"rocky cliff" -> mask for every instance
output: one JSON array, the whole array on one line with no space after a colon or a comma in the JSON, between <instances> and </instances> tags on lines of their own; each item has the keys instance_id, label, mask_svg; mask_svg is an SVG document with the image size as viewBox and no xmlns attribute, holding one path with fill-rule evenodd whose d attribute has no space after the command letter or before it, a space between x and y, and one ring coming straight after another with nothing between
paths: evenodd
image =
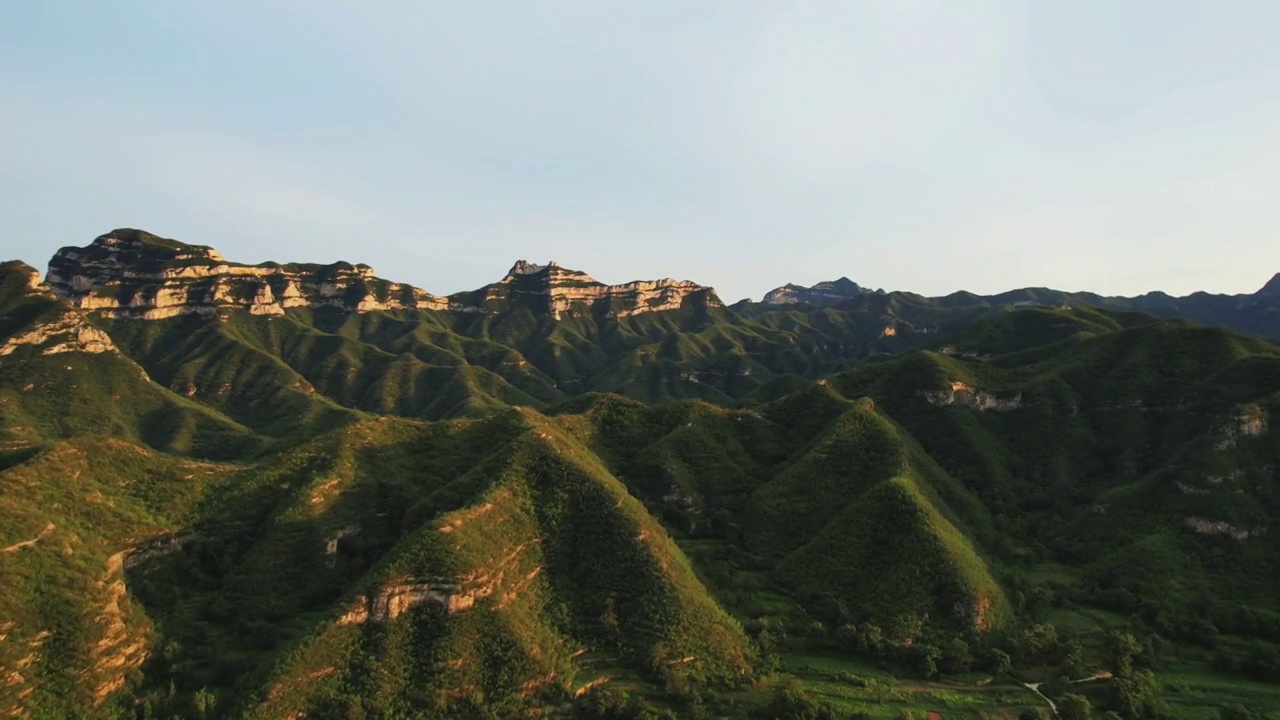
<instances>
[{"instance_id":1,"label":"rocky cliff","mask_svg":"<svg viewBox=\"0 0 1280 720\"><path fill-rule=\"evenodd\" d=\"M115 347L111 339L103 332L89 323L81 312L60 303L54 303L52 294L42 287L37 270L22 263L12 262L0 264L0 274L3 280L11 283L11 298L16 302L33 302L44 308L44 312L28 310L13 315L31 315L29 323L6 337L0 336L0 356L10 355L23 346L36 346L45 355L76 351L99 353L114 351Z\"/></svg>"},{"instance_id":2,"label":"rocky cliff","mask_svg":"<svg viewBox=\"0 0 1280 720\"><path fill-rule=\"evenodd\" d=\"M723 306L712 289L693 282L667 278L649 281L637 281L616 285L602 283L583 272L562 267L554 261L541 265L519 259L502 280L471 293L463 293L449 297L452 304L461 307L486 308L501 307L504 302L519 302L532 304L538 311L547 313L556 318L576 312L600 312L609 317L627 317L645 313L678 309L691 297L713 307Z\"/></svg>"},{"instance_id":3,"label":"rocky cliff","mask_svg":"<svg viewBox=\"0 0 1280 720\"><path fill-rule=\"evenodd\" d=\"M227 262L215 249L168 240L139 230L122 229L100 236L85 248L61 248L50 261L46 284L57 294L71 300L81 308L100 311L110 317L162 319L184 314L213 315L221 309L243 309L259 315L281 315L290 307L336 307L355 312L420 308L438 310L447 308L447 301L420 289L376 278L372 267L341 262L327 265L269 263L250 265Z\"/></svg>"},{"instance_id":4,"label":"rocky cliff","mask_svg":"<svg viewBox=\"0 0 1280 720\"><path fill-rule=\"evenodd\" d=\"M45 285L81 308L120 318L163 319L185 314L216 315L220 310L241 309L257 315L282 315L291 307L335 307L350 312L422 310L489 313L502 311L514 303L530 303L557 319L575 307L619 317L679 308L692 295L702 296L709 305L720 306L711 290L695 283L668 279L611 285L598 282L586 274L551 263L543 266L519 260L502 280L475 291L441 297L412 286L380 279L368 265L340 262L326 265L266 263L251 266L227 261L213 248L165 239L140 230L119 229L96 238L88 247L63 247L51 259Z\"/></svg>"},{"instance_id":5,"label":"rocky cliff","mask_svg":"<svg viewBox=\"0 0 1280 720\"><path fill-rule=\"evenodd\" d=\"M113 352L116 348L108 335L87 322L81 314L73 310L69 310L48 321L40 323L26 332L18 334L0 342L0 356L8 355L25 345L41 347L41 354L48 355L77 351L91 353Z\"/></svg>"}]
</instances>

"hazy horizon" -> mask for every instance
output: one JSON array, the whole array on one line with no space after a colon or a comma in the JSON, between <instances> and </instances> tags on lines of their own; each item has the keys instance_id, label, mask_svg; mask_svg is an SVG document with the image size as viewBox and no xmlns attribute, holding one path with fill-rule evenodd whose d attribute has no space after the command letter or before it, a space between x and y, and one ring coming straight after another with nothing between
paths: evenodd
<instances>
[{"instance_id":1,"label":"hazy horizon","mask_svg":"<svg viewBox=\"0 0 1280 720\"><path fill-rule=\"evenodd\" d=\"M691 280L713 289L721 299L727 303L733 303L743 299L758 301L768 292L788 284L800 284L789 281L781 281L753 295L734 298L726 296L715 283L694 277L683 277L678 273L649 277L614 278L600 276L588 268L579 267L571 262L566 262L556 258L539 258L525 257L515 258L505 264L498 262L490 279L469 287L458 287L442 290L430 287L421 288L435 294L445 296L460 292L476 290L486 284L500 280L504 272L518 261L527 261L542 265L552 262L569 269L585 272L596 280L610 284L621 284L636 280L649 280L669 277L682 280ZM919 292L911 288L884 288L865 284L852 277L837 275L814 282L834 281L846 278L869 290ZM1225 291L1219 292L1199 288L1193 292L1203 291L1229 295L1257 293L1272 277L1280 277L1280 273L1273 273L1253 288L1237 291ZM0 262L7 260L20 260L40 270L42 275L47 272L47 260L43 262L34 262L21 258L0 258ZM1029 285L1016 285L980 294L991 295L1013 290L1048 287ZM376 274L384 279L399 282L410 282L382 271L378 266L373 266ZM270 258L259 262L313 262L304 258ZM962 291L974 292L971 288L960 287L941 293L920 293L929 296L943 296ZM1069 292L1097 292L1089 288L1050 287L1049 289ZM227 261L233 263L244 263L244 261L226 255L221 248L213 246ZM340 258L326 262L346 261L355 264L364 262L360 258ZM169 238L197 245L209 245L196 240L177 238ZM1161 288L1153 288L1148 290L1130 294L1136 296L1151 292L1162 292ZM55 252L56 248L50 252L50 256ZM146 228L129 228L144 230ZM89 244L85 242L81 246Z\"/></svg>"},{"instance_id":2,"label":"hazy horizon","mask_svg":"<svg viewBox=\"0 0 1280 720\"><path fill-rule=\"evenodd\" d=\"M788 283L808 285L845 276L866 287L943 295L961 289L984 294L1037 286L1114 295L1254 292L1280 270L1279 206L1271 196L1280 182L1280 50L1271 37L1280 6L1264 2L973 2L899 0L873 3L615 3L552 1L531 6L388 3L367 7L282 2L183 7L145 2L20 4L0 11L0 210L10 223L0 259L20 259L42 269L53 252L119 227L135 227L190 243L212 245L233 261L365 262L387 278L447 294L493 282L516 260L556 261L610 283L670 276L712 285L727 303Z\"/></svg>"}]
</instances>

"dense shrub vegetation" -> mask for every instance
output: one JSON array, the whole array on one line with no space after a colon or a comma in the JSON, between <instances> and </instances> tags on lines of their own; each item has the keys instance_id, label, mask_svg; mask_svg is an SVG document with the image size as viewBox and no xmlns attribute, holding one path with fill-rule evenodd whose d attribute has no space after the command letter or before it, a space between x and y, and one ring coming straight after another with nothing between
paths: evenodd
<instances>
[{"instance_id":1,"label":"dense shrub vegetation","mask_svg":"<svg viewBox=\"0 0 1280 720\"><path fill-rule=\"evenodd\" d=\"M571 318L552 328L530 314L475 317L466 333L439 320L386 314L338 317L302 310L283 318L182 319L108 326L123 352L49 354L25 345L0 360L0 711L31 717L360 718L471 717L688 718L983 717L1044 717L1052 699L1061 718L1277 717L1280 658L1278 507L1280 348L1228 332L1095 310L996 313L942 345L865 362L815 382L802 380L866 354L762 341L819 315L781 312L752 327L680 312L611 325ZM7 338L66 309L5 279L0 329ZM751 369L766 358L773 368L795 364L788 380L692 382L688 373ZM579 373L613 394L561 391ZM522 353L540 360L517 372Z\"/></svg>"}]
</instances>

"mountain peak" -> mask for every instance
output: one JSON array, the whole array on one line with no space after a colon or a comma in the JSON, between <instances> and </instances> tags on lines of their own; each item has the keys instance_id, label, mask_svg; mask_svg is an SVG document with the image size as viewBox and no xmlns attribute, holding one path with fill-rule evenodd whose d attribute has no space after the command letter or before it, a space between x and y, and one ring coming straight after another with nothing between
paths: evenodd
<instances>
[{"instance_id":1,"label":"mountain peak","mask_svg":"<svg viewBox=\"0 0 1280 720\"><path fill-rule=\"evenodd\" d=\"M1271 296L1280 296L1280 273L1278 273L1271 278L1256 294L1258 295Z\"/></svg>"},{"instance_id":2,"label":"mountain peak","mask_svg":"<svg viewBox=\"0 0 1280 720\"><path fill-rule=\"evenodd\" d=\"M802 303L820 306L829 306L857 296L865 290L847 277L843 276L836 280L819 282L810 287L792 284L776 288L765 295L761 302L767 304L778 305Z\"/></svg>"},{"instance_id":3,"label":"mountain peak","mask_svg":"<svg viewBox=\"0 0 1280 720\"><path fill-rule=\"evenodd\" d=\"M507 274L508 276L529 275L536 274L550 268L558 267L558 264L553 260L544 265L535 263L520 259L515 262Z\"/></svg>"},{"instance_id":4,"label":"mountain peak","mask_svg":"<svg viewBox=\"0 0 1280 720\"><path fill-rule=\"evenodd\" d=\"M200 245L193 245L155 235L146 231L130 228L118 228L95 238L89 247L112 252L123 250L154 253L158 255L187 259L206 259L216 262L223 262L225 258L212 247Z\"/></svg>"}]
</instances>

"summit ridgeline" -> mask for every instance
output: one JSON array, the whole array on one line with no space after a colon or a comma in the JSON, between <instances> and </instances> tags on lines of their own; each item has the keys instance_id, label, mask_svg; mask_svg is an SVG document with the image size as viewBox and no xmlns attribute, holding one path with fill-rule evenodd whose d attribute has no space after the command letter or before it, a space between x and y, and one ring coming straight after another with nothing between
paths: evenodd
<instances>
[{"instance_id":1,"label":"summit ridgeline","mask_svg":"<svg viewBox=\"0 0 1280 720\"><path fill-rule=\"evenodd\" d=\"M577 307L589 312L599 309L609 316L623 317L678 308L691 296L697 296L710 306L721 306L711 289L688 281L665 279L609 285L597 281L586 274L551 263L543 266L519 260L502 280L474 291L443 297L416 287L379 278L369 265L340 262L330 264L268 263L253 265L230 262L211 247L183 243L133 229L119 229L98 237L87 247L63 247L51 258L46 283L51 290L82 309L100 311L107 317L155 320L190 314L215 315L221 310L243 309L254 315L283 315L288 308L334 308L357 313L399 310L423 310L497 314L517 302L527 302L558 319Z\"/></svg>"}]
</instances>

